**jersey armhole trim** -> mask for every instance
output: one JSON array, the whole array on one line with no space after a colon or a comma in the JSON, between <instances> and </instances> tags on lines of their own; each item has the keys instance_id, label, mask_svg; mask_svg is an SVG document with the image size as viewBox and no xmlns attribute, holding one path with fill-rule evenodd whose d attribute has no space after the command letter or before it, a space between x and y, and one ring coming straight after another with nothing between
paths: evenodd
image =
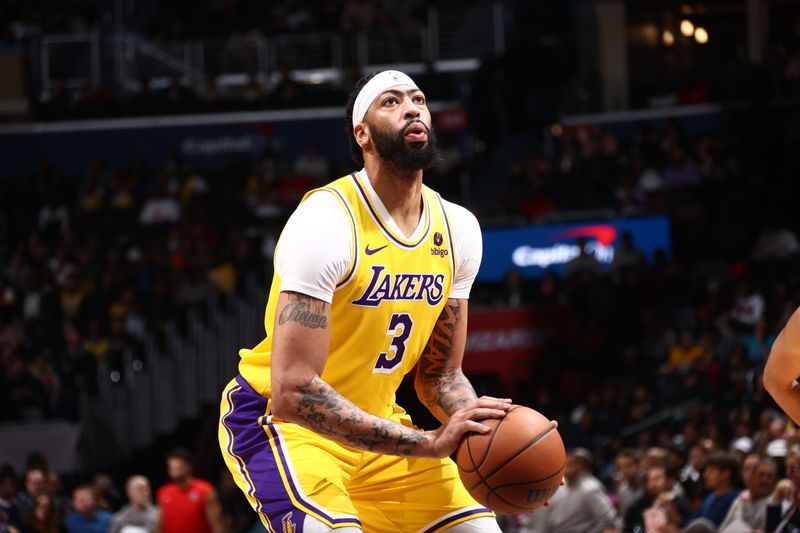
<instances>
[{"instance_id":1,"label":"jersey armhole trim","mask_svg":"<svg viewBox=\"0 0 800 533\"><path fill-rule=\"evenodd\" d=\"M450 243L450 247L452 263L452 276L453 282L455 282L456 272L456 247L452 237L451 227L447 213L440 194L439 193L435 193L438 202L443 216L447 233L448 241Z\"/></svg>"},{"instance_id":2,"label":"jersey armhole trim","mask_svg":"<svg viewBox=\"0 0 800 533\"><path fill-rule=\"evenodd\" d=\"M326 191L332 193L342 206L348 215L350 220L352 236L351 255L351 259L350 266L346 274L337 282L336 289L339 289L352 279L357 266L358 256L358 237L356 227L355 218L349 205L341 193L335 187L321 187L318 191Z\"/></svg>"}]
</instances>

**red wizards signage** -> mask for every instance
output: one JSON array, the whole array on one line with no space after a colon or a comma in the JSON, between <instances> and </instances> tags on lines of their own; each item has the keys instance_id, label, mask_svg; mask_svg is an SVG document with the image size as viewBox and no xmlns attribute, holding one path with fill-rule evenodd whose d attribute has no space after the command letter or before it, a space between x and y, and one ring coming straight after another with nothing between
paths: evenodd
<instances>
[{"instance_id":1,"label":"red wizards signage","mask_svg":"<svg viewBox=\"0 0 800 533\"><path fill-rule=\"evenodd\" d=\"M568 322L567 312L552 309L544 310L538 308L528 307L524 308L490 309L470 309L465 355L462 366L466 374L497 374L506 385L511 387L514 382L527 379L544 344L550 337L559 333Z\"/></svg>"}]
</instances>

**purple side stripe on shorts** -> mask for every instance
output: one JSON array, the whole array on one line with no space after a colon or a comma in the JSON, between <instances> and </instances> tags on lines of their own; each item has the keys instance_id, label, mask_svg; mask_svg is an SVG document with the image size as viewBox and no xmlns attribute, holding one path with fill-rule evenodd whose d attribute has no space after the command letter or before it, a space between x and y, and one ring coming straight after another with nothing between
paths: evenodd
<instances>
[{"instance_id":1,"label":"purple side stripe on shorts","mask_svg":"<svg viewBox=\"0 0 800 533\"><path fill-rule=\"evenodd\" d=\"M258 421L266 412L267 400L253 390L244 378L237 375L236 379L242 389L233 393L235 399L233 415L237 417L237 427L241 427L247 443L242 445L234 439L234 452L245 459L249 473L256 487L256 498L263 502L264 510L276 531L283 532L282 521L291 512L290 520L295 525L295 533L302 533L302 526L306 513L294 506L281 477L274 455L268 441L267 432L275 444L293 497L313 512L333 524L362 524L356 517L344 517L336 518L304 497L292 475L282 438L275 424L260 425ZM231 429L238 435L231 424ZM241 452L239 446L246 450Z\"/></svg>"},{"instance_id":2,"label":"purple side stripe on shorts","mask_svg":"<svg viewBox=\"0 0 800 533\"><path fill-rule=\"evenodd\" d=\"M266 426L277 447L285 473L289 481L289 484L296 499L300 501L314 512L325 518L333 524L356 523L360 526L362 525L360 521L353 517L335 518L325 511L310 502L301 495L297 487L297 484L293 478L292 473L289 467L285 452L283 448L283 443L277 427L273 424L267 424Z\"/></svg>"},{"instance_id":3,"label":"purple side stripe on shorts","mask_svg":"<svg viewBox=\"0 0 800 533\"><path fill-rule=\"evenodd\" d=\"M305 513L301 510L295 508L284 485L263 427L258 424L258 419L266 413L267 399L255 393L249 386L232 391L229 397L234 410L225 416L224 423L231 435L230 451L244 462L253 485L249 492L261 503L261 510L268 518L274 530L280 532L287 530L302 533ZM294 529L284 529L283 524L284 519L293 523ZM237 380L241 386L243 380Z\"/></svg>"}]
</instances>

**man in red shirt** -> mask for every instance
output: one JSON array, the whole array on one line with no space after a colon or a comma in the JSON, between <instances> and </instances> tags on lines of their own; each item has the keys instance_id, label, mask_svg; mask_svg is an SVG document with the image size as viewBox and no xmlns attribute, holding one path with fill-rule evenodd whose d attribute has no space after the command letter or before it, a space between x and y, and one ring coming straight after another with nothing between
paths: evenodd
<instances>
[{"instance_id":1,"label":"man in red shirt","mask_svg":"<svg viewBox=\"0 0 800 533\"><path fill-rule=\"evenodd\" d=\"M160 533L181 533L189 531L200 533L222 533L224 529L220 502L216 492L211 484L203 480L193 477L193 462L190 453L181 449L175 449L167 457L167 472L171 482L157 490L157 503L161 510Z\"/></svg>"}]
</instances>

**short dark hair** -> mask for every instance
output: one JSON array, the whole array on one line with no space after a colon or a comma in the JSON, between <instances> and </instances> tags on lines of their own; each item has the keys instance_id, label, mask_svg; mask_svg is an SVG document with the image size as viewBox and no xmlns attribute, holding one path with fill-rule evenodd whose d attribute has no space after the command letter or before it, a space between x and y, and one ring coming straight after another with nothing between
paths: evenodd
<instances>
[{"instance_id":1,"label":"short dark hair","mask_svg":"<svg viewBox=\"0 0 800 533\"><path fill-rule=\"evenodd\" d=\"M166 459L179 459L190 465L194 466L193 454L184 448L174 448L167 454Z\"/></svg>"},{"instance_id":2,"label":"short dark hair","mask_svg":"<svg viewBox=\"0 0 800 533\"><path fill-rule=\"evenodd\" d=\"M96 489L93 485L89 484L82 484L73 488L72 493L73 497L77 492L81 491L85 491L90 492L93 498L97 499L97 493Z\"/></svg>"},{"instance_id":3,"label":"short dark hair","mask_svg":"<svg viewBox=\"0 0 800 533\"><path fill-rule=\"evenodd\" d=\"M679 471L677 468L670 465L666 462L662 461L657 461L648 467L648 472L652 470L662 470L667 478L673 480L677 480L679 476Z\"/></svg>"},{"instance_id":4,"label":"short dark hair","mask_svg":"<svg viewBox=\"0 0 800 533\"><path fill-rule=\"evenodd\" d=\"M377 73L371 73L360 78L356 83L347 100L345 115L345 130L352 159L358 166L363 167L364 163L363 150L356 140L354 134L352 121L355 101L362 88L366 85L368 81L374 77Z\"/></svg>"},{"instance_id":5,"label":"short dark hair","mask_svg":"<svg viewBox=\"0 0 800 533\"><path fill-rule=\"evenodd\" d=\"M715 452L707 459L706 466L712 466L724 471L727 470L730 472L730 481L734 483L738 476L738 464L736 460L728 454L724 452Z\"/></svg>"},{"instance_id":6,"label":"short dark hair","mask_svg":"<svg viewBox=\"0 0 800 533\"><path fill-rule=\"evenodd\" d=\"M638 463L640 462L640 454L633 448L628 447L622 449L618 452L617 457L625 457L629 458Z\"/></svg>"},{"instance_id":7,"label":"short dark hair","mask_svg":"<svg viewBox=\"0 0 800 533\"><path fill-rule=\"evenodd\" d=\"M12 466L8 463L4 463L0 468L0 481L8 479L12 480L16 483L18 479L17 475Z\"/></svg>"}]
</instances>

